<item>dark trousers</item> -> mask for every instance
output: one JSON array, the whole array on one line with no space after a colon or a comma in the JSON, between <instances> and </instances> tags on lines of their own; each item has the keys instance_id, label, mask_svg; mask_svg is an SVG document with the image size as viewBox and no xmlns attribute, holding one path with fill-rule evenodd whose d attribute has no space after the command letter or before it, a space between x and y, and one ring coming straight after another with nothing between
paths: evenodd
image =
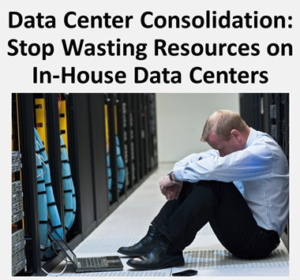
<instances>
[{"instance_id":1,"label":"dark trousers","mask_svg":"<svg viewBox=\"0 0 300 280\"><path fill-rule=\"evenodd\" d=\"M162 208L159 213L152 222L153 226L181 251L192 243L198 231L208 222L209 222L215 234L223 246L230 252L237 257L250 259L267 257L280 243L278 235L275 231L266 230L258 226L245 200L233 183L227 183L216 181L201 181L194 184L186 182L184 184L178 200L168 201Z\"/></svg>"}]
</instances>

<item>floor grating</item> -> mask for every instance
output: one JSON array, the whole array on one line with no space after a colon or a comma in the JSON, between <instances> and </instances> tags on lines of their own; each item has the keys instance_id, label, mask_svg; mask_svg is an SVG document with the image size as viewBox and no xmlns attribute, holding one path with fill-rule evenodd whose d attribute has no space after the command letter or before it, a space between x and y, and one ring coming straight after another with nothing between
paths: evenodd
<instances>
[{"instance_id":1,"label":"floor grating","mask_svg":"<svg viewBox=\"0 0 300 280\"><path fill-rule=\"evenodd\" d=\"M96 277L94 276L101 277L149 277L147 276L156 277L165 277L170 276L170 271L165 272L159 271L118 271L114 272L101 272L85 273L81 274L75 273L65 273L60 277L72 277L87 276Z\"/></svg>"},{"instance_id":2,"label":"floor grating","mask_svg":"<svg viewBox=\"0 0 300 280\"><path fill-rule=\"evenodd\" d=\"M235 257L230 253L226 250L190 250L184 251L184 257L186 262L185 267L196 269L198 270L203 269L210 269L243 268L255 268L284 267L289 265L289 257L286 251L279 249L275 249L268 258L264 259L254 260L250 260L240 259Z\"/></svg>"}]
</instances>

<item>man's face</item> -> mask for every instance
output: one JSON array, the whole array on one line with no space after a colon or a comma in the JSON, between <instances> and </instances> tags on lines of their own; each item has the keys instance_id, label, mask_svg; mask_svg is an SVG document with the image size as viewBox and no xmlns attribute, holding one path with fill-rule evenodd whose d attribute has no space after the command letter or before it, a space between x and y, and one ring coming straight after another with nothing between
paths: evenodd
<instances>
[{"instance_id":1,"label":"man's face","mask_svg":"<svg viewBox=\"0 0 300 280\"><path fill-rule=\"evenodd\" d=\"M243 150L245 145L242 140L241 136L239 132L235 130L235 131L231 133L231 136L229 140L224 140L220 139L212 132L209 136L209 138L207 142L212 148L218 150L221 157L223 157L237 151L242 150Z\"/></svg>"}]
</instances>

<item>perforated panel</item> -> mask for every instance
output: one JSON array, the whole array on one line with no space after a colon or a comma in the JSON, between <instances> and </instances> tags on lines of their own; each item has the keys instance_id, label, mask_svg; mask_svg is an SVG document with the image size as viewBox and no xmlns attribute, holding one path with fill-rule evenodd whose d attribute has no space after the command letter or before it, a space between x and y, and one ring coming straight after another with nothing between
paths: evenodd
<instances>
[{"instance_id":1,"label":"perforated panel","mask_svg":"<svg viewBox=\"0 0 300 280\"><path fill-rule=\"evenodd\" d=\"M170 276L170 271L163 272L161 271L119 271L117 272L103 272L83 273L77 274L79 273L65 273L62 275L60 276L65 277L73 277L92 276L111 277L137 277L143 277L150 276L159 277L163 277Z\"/></svg>"},{"instance_id":2,"label":"perforated panel","mask_svg":"<svg viewBox=\"0 0 300 280\"><path fill-rule=\"evenodd\" d=\"M269 257L265 259L255 260L248 260L240 259L235 257L226 250L198 250L194 251L192 250L184 251L184 257L186 262L185 267L197 269L197 270L204 269L209 269L244 268L281 267L289 265L289 259L288 255L283 249L278 249L273 251Z\"/></svg>"}]
</instances>

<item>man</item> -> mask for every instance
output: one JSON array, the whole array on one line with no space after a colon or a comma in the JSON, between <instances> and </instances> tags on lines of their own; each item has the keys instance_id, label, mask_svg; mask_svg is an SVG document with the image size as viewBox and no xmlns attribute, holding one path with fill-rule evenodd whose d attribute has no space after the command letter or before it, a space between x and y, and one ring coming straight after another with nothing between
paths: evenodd
<instances>
[{"instance_id":1,"label":"man","mask_svg":"<svg viewBox=\"0 0 300 280\"><path fill-rule=\"evenodd\" d=\"M161 192L168 200L152 222L147 234L141 241L131 247L121 247L118 252L133 257L126 264L138 269L160 269L168 267L184 265L183 250L192 243L197 233L208 221L215 234L223 246L236 257L252 259L267 257L279 244L279 238L282 234L286 225L288 214L289 180L287 160L280 146L268 135L249 127L238 114L227 110L220 110L211 115L207 120L203 129L201 140L206 142L213 148L206 152L190 155L175 164L173 169L159 184ZM243 182L244 190L244 198L233 182Z\"/></svg>"}]
</instances>

